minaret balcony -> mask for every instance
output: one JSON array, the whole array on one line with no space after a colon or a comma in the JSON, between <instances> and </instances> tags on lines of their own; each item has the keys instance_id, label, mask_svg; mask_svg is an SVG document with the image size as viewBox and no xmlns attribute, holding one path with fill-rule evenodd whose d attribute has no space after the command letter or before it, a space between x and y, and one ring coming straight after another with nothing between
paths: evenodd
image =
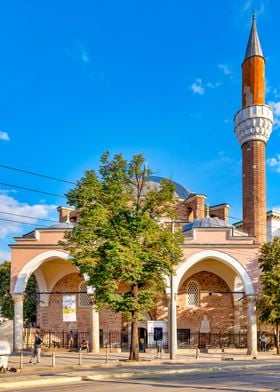
<instances>
[{"instance_id":1,"label":"minaret balcony","mask_svg":"<svg viewBox=\"0 0 280 392\"><path fill-rule=\"evenodd\" d=\"M267 105L252 105L242 109L238 112L236 114L234 118L235 132L237 138L241 146L247 141L258 140L262 141L266 143L270 136L272 130L273 120L273 113L271 107Z\"/></svg>"}]
</instances>

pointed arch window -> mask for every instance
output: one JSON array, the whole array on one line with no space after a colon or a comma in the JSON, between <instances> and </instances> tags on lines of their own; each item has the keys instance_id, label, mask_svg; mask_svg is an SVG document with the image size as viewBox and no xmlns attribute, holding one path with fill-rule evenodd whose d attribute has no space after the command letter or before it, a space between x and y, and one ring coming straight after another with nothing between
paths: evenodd
<instances>
[{"instance_id":1,"label":"pointed arch window","mask_svg":"<svg viewBox=\"0 0 280 392\"><path fill-rule=\"evenodd\" d=\"M199 292L199 287L198 283L194 280L192 280L188 282L186 292L187 302L187 306L199 307L199 298L200 297Z\"/></svg>"},{"instance_id":2,"label":"pointed arch window","mask_svg":"<svg viewBox=\"0 0 280 392\"><path fill-rule=\"evenodd\" d=\"M91 299L90 295L87 294L87 286L85 282L82 282L80 285L79 292L80 290L79 299L79 306L82 307L87 307L91 306Z\"/></svg>"}]
</instances>

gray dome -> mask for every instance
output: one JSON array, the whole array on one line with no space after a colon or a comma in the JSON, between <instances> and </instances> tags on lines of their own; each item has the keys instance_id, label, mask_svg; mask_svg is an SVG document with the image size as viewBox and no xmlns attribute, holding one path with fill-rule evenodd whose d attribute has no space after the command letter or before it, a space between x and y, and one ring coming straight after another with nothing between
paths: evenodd
<instances>
[{"instance_id":1,"label":"gray dome","mask_svg":"<svg viewBox=\"0 0 280 392\"><path fill-rule=\"evenodd\" d=\"M170 180L175 186L175 197L186 200L192 192L178 183L174 181ZM150 176L149 178L149 182L151 187L158 187L160 183L164 178L163 177L155 176Z\"/></svg>"},{"instance_id":2,"label":"gray dome","mask_svg":"<svg viewBox=\"0 0 280 392\"><path fill-rule=\"evenodd\" d=\"M47 228L51 229L72 229L74 226L74 224L70 222L61 222L57 223Z\"/></svg>"},{"instance_id":3,"label":"gray dome","mask_svg":"<svg viewBox=\"0 0 280 392\"><path fill-rule=\"evenodd\" d=\"M194 221L183 226L182 231L185 232L192 230L194 228L233 228L233 225L219 218L215 217L207 217L202 219L194 220Z\"/></svg>"}]
</instances>

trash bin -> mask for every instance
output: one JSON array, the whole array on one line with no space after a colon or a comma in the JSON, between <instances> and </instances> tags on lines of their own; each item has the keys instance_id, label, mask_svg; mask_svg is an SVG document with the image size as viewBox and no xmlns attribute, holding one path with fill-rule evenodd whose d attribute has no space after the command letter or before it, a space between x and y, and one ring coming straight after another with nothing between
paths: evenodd
<instances>
[{"instance_id":1,"label":"trash bin","mask_svg":"<svg viewBox=\"0 0 280 392\"><path fill-rule=\"evenodd\" d=\"M5 373L8 367L8 362L9 356L11 353L11 351L10 346L8 342L3 340L0 340L0 371Z\"/></svg>"}]
</instances>

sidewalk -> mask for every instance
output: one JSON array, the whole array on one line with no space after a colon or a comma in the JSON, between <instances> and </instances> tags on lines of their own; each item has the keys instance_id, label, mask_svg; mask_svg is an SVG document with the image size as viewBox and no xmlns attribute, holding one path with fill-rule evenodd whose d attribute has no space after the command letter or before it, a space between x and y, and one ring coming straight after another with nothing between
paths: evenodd
<instances>
[{"instance_id":1,"label":"sidewalk","mask_svg":"<svg viewBox=\"0 0 280 392\"><path fill-rule=\"evenodd\" d=\"M198 359L196 350L188 350L188 351L176 353L176 360L170 360L168 353L162 353L158 358L156 353L140 353L141 361L131 363L127 361L128 357L128 353L102 353L98 354L90 353L83 353L81 357L79 353L67 352L55 352L55 360L52 352L43 352L40 364L32 365L28 363L30 359L31 353L24 353L22 367L20 370L20 354L12 354L9 359L9 369L12 368L18 372L9 372L0 375L0 391L5 390L16 390L19 388L44 385L73 383L85 380L97 380L113 378L127 378L155 374L167 374L209 371L231 368L246 367L262 367L272 361L275 366L279 365L279 358L274 352L259 353L256 359L246 355L245 351L239 350L228 350L224 353L220 352L200 353Z\"/></svg>"}]
</instances>

